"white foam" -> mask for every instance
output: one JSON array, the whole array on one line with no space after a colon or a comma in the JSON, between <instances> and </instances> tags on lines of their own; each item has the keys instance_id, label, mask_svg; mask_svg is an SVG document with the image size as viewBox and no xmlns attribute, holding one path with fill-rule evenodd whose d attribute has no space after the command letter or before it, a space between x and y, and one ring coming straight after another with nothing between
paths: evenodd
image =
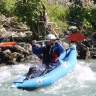
<instances>
[{"instance_id":1,"label":"white foam","mask_svg":"<svg viewBox=\"0 0 96 96\"><path fill-rule=\"evenodd\" d=\"M3 85L1 84L0 84L1 87Z\"/></svg>"},{"instance_id":2,"label":"white foam","mask_svg":"<svg viewBox=\"0 0 96 96\"><path fill-rule=\"evenodd\" d=\"M96 79L96 73L92 70L88 64L82 61L79 61L76 66L74 70L66 75L65 77L60 79L61 80L56 81L55 84L51 85L52 86L45 88L41 88L43 89L39 90L46 94L50 93L51 94L58 94L58 95L59 96L59 94L62 94L63 95L65 93L70 93L77 90L81 90L83 88L87 88L89 85L88 86L89 82L94 82ZM60 93L59 91L60 89Z\"/></svg>"},{"instance_id":3,"label":"white foam","mask_svg":"<svg viewBox=\"0 0 96 96\"><path fill-rule=\"evenodd\" d=\"M59 96L68 96L70 95L63 95L66 94L72 93L76 94L73 92L79 91L80 89L88 87L88 85L90 82L93 83L96 81L96 72L93 71L89 65L89 64L84 61L78 61L76 66L74 70L68 74L63 78L62 78L58 81L56 81L56 83L48 87L44 88L42 88L39 90L38 91L43 94L47 95L50 94L50 96L53 95L55 96L55 94ZM20 77L26 73L31 65L31 64L26 63L26 65L24 64L15 65L8 67L9 66L1 67L0 70L0 82L1 86L5 86L5 84L7 84L7 88L6 86L7 89L9 85L10 87L10 82L12 83L13 81L19 77ZM94 86L90 84L89 88ZM70 96L75 96L76 95L72 95ZM5 91L5 87L3 87L4 89ZM16 94L19 92L17 91L16 91L17 93ZM37 93L35 94L39 93L36 91ZM87 82L88 80L88 84ZM39 94L37 95L39 96Z\"/></svg>"},{"instance_id":4,"label":"white foam","mask_svg":"<svg viewBox=\"0 0 96 96\"><path fill-rule=\"evenodd\" d=\"M96 80L96 74L88 65L87 63L86 66L84 62L77 62L80 63L76 65L75 72L77 80L79 81L92 80ZM84 64L83 65L83 63L84 63Z\"/></svg>"},{"instance_id":5,"label":"white foam","mask_svg":"<svg viewBox=\"0 0 96 96\"><path fill-rule=\"evenodd\" d=\"M9 81L13 79L13 80L17 79L17 78L22 76L23 75L27 72L28 72L30 65L28 64L29 65L20 64L18 65L8 66L4 66L0 68L0 83L8 82Z\"/></svg>"}]
</instances>

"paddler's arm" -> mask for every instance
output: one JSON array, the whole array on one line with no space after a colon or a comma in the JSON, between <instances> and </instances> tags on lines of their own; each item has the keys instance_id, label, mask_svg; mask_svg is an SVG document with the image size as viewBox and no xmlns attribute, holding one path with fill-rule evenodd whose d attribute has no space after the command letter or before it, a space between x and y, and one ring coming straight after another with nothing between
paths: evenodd
<instances>
[{"instance_id":1,"label":"paddler's arm","mask_svg":"<svg viewBox=\"0 0 96 96\"><path fill-rule=\"evenodd\" d=\"M35 45L37 44L36 40L33 40L32 43L32 50L33 54L37 55L38 56L42 54L45 47L44 45L43 47Z\"/></svg>"}]
</instances>

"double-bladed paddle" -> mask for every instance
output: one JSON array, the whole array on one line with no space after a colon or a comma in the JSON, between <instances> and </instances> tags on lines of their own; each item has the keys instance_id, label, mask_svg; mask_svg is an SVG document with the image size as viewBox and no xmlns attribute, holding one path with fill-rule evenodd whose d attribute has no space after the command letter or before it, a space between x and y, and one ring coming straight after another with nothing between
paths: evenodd
<instances>
[{"instance_id":1,"label":"double-bladed paddle","mask_svg":"<svg viewBox=\"0 0 96 96\"><path fill-rule=\"evenodd\" d=\"M64 39L77 42L85 40L84 39L84 35L80 33L75 33L73 34L72 34L63 38L58 38L55 40L66 40ZM0 43L0 47L13 46L17 44L25 44L25 42L18 42L20 43L14 42L5 42L1 44ZM51 40L40 40L38 41L37 42L37 43L50 41Z\"/></svg>"},{"instance_id":2,"label":"double-bladed paddle","mask_svg":"<svg viewBox=\"0 0 96 96\"><path fill-rule=\"evenodd\" d=\"M58 38L60 39L57 38L56 40L66 40L64 39L77 42L85 40L84 39L84 35L80 33L75 33L73 34L72 34L68 36L63 38ZM42 42L46 42L51 40L40 40L38 41L37 42L37 43Z\"/></svg>"}]
</instances>

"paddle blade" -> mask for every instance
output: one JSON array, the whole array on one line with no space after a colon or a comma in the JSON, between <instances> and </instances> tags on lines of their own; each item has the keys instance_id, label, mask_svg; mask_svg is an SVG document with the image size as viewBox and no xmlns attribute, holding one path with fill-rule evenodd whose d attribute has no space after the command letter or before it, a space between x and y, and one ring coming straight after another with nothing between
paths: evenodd
<instances>
[{"instance_id":1,"label":"paddle blade","mask_svg":"<svg viewBox=\"0 0 96 96\"><path fill-rule=\"evenodd\" d=\"M84 35L80 33L75 33L70 35L65 39L77 42L85 40L84 39Z\"/></svg>"}]
</instances>

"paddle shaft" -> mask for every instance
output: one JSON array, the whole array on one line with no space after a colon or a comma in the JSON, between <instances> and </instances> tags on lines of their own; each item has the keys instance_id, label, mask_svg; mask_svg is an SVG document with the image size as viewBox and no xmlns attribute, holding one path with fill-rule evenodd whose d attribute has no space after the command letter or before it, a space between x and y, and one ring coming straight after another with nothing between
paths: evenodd
<instances>
[{"instance_id":1,"label":"paddle shaft","mask_svg":"<svg viewBox=\"0 0 96 96\"><path fill-rule=\"evenodd\" d=\"M73 34L72 34L63 38L55 39L56 40L66 40L64 39L76 42L79 42L84 40L84 35L80 33L75 33ZM35 41L38 43L47 42L51 40L38 40L40 41ZM21 45L23 43L24 45L24 42L21 42Z\"/></svg>"},{"instance_id":2,"label":"paddle shaft","mask_svg":"<svg viewBox=\"0 0 96 96\"><path fill-rule=\"evenodd\" d=\"M51 40L49 40L40 40L35 42L38 42L36 43L47 42ZM65 40L65 38L60 38L58 39L54 39L57 40Z\"/></svg>"}]
</instances>

